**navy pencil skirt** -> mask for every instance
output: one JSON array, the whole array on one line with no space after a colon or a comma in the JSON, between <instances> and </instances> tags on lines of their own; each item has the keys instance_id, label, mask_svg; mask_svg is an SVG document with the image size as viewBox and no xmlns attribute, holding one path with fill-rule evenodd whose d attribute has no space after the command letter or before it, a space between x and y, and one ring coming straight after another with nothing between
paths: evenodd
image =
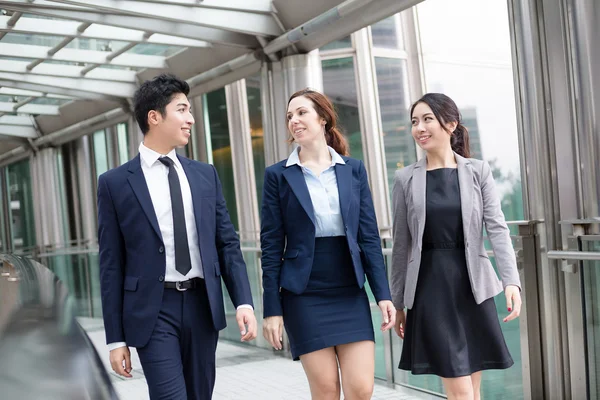
<instances>
[{"instance_id":1,"label":"navy pencil skirt","mask_svg":"<svg viewBox=\"0 0 600 400\"><path fill-rule=\"evenodd\" d=\"M333 346L368 340L374 341L374 334L368 297L364 289L358 287L346 238L345 236L316 238L313 264L307 288L302 294L295 294L284 289L281 291L284 325L289 338L293 360L298 360L302 355Z\"/></svg>"}]
</instances>

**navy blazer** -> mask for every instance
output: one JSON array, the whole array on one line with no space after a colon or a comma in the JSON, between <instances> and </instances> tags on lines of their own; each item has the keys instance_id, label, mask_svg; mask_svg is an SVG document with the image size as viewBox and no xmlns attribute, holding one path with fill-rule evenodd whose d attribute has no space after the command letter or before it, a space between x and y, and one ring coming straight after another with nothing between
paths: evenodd
<instances>
[{"instance_id":1,"label":"navy blazer","mask_svg":"<svg viewBox=\"0 0 600 400\"><path fill-rule=\"evenodd\" d=\"M297 164L286 167L286 159L267 168L265 172L262 211L261 234L263 285L264 317L283 315L280 297L280 287L299 295L305 290L308 283L314 256L315 232L314 210L309 192L301 167ZM358 285L362 288L365 281L365 272L377 302L391 299L378 228L366 171L362 161L346 157L342 157L346 164L335 164L335 169L339 193L340 205L346 236Z\"/></svg>"},{"instance_id":2,"label":"navy blazer","mask_svg":"<svg viewBox=\"0 0 600 400\"><path fill-rule=\"evenodd\" d=\"M138 156L119 167L102 174L98 181L98 230L101 296L107 343L124 342L133 347L143 347L148 341L156 322L163 297L166 260L161 232ZM230 220L219 180L215 168L211 165L191 160L178 155L190 185L198 236L198 243L212 317L214 328L221 331L226 325L221 277L235 306L253 303L245 265L239 245L239 239Z\"/></svg>"}]
</instances>

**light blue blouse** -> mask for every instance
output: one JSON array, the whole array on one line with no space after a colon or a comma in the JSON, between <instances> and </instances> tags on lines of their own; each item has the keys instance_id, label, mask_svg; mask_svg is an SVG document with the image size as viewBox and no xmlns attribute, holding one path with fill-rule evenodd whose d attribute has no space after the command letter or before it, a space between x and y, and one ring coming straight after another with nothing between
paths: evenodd
<instances>
[{"instance_id":1,"label":"light blue blouse","mask_svg":"<svg viewBox=\"0 0 600 400\"><path fill-rule=\"evenodd\" d=\"M291 153L287 160L286 167L296 164L301 167L310 195L313 207L316 226L316 237L345 236L344 224L341 213L337 183L337 179L334 167L336 163L345 164L341 156L332 148L328 146L332 159L331 165L318 176L317 176L308 168L301 164L298 153L300 148L298 147Z\"/></svg>"}]
</instances>

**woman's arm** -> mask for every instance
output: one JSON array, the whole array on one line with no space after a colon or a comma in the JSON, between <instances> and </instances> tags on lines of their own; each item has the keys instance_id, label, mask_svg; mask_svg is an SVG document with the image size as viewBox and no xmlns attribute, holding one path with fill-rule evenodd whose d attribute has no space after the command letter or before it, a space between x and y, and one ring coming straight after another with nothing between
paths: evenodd
<instances>
[{"instance_id":1,"label":"woman's arm","mask_svg":"<svg viewBox=\"0 0 600 400\"><path fill-rule=\"evenodd\" d=\"M391 273L391 283L392 299L394 304L397 309L404 309L404 295L408 261L408 250L411 243L411 235L408 227L407 216L407 210L404 189L399 169L395 174L392 203L393 209L393 243Z\"/></svg>"}]
</instances>

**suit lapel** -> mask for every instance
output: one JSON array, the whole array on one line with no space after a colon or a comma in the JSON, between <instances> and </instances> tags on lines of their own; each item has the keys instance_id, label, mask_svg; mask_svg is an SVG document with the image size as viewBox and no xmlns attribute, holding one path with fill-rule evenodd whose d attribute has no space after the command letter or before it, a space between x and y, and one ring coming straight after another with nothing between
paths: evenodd
<instances>
[{"instance_id":1,"label":"suit lapel","mask_svg":"<svg viewBox=\"0 0 600 400\"><path fill-rule=\"evenodd\" d=\"M296 165L289 166L283 171L283 175L289 184L298 200L313 223L316 226L313 206L307 186L300 166Z\"/></svg>"},{"instance_id":2,"label":"suit lapel","mask_svg":"<svg viewBox=\"0 0 600 400\"><path fill-rule=\"evenodd\" d=\"M424 155L414 167L412 177L412 197L414 210L417 217L418 227L418 237L421 239L424 231L426 215L426 158ZM421 243L420 239L418 243Z\"/></svg>"},{"instance_id":3,"label":"suit lapel","mask_svg":"<svg viewBox=\"0 0 600 400\"><path fill-rule=\"evenodd\" d=\"M158 236L162 241L162 237L155 212L147 185L141 166L140 154L138 154L130 163L129 169L130 175L128 178L129 183L150 223Z\"/></svg>"},{"instance_id":4,"label":"suit lapel","mask_svg":"<svg viewBox=\"0 0 600 400\"><path fill-rule=\"evenodd\" d=\"M200 238L200 233L202 210L201 203L202 205L202 190L204 184L204 188L212 187L215 185L209 182L205 182L205 178L195 169L193 167L190 159L177 155L188 181L191 193L193 206L194 216L196 224L196 228Z\"/></svg>"},{"instance_id":5,"label":"suit lapel","mask_svg":"<svg viewBox=\"0 0 600 400\"><path fill-rule=\"evenodd\" d=\"M457 154L454 155L457 162L459 185L461 201L461 208L464 233L465 237L468 233L470 218L473 207L473 196L474 192L473 181L473 173L470 164L471 164L469 160L464 158Z\"/></svg>"},{"instance_id":6,"label":"suit lapel","mask_svg":"<svg viewBox=\"0 0 600 400\"><path fill-rule=\"evenodd\" d=\"M352 167L346 164L336 164L335 168L339 197L340 206L343 220L346 225L348 222L349 212L352 193Z\"/></svg>"}]
</instances>

